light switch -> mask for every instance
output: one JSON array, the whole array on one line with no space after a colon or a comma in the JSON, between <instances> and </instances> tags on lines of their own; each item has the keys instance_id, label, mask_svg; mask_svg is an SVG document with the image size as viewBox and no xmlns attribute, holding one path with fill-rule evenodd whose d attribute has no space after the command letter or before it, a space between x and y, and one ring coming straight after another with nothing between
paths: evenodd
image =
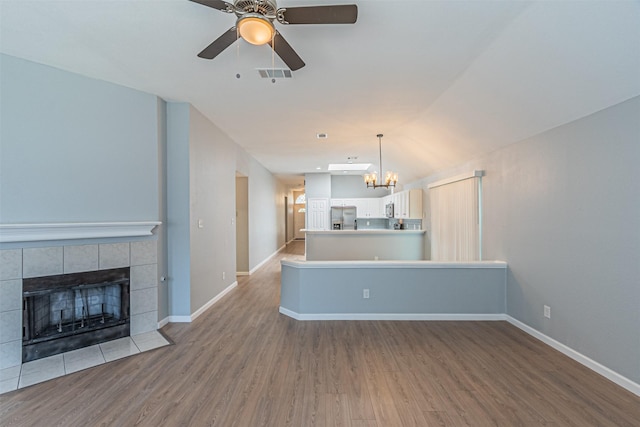
<instances>
[{"instance_id":1,"label":"light switch","mask_svg":"<svg viewBox=\"0 0 640 427\"><path fill-rule=\"evenodd\" d=\"M198 228L204 228L204 223L202 219L198 219Z\"/></svg>"}]
</instances>

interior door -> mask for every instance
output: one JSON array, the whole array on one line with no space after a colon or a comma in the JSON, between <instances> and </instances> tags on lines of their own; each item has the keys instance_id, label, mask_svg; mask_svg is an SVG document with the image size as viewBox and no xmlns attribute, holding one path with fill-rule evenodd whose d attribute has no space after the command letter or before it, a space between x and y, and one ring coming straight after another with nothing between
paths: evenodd
<instances>
[{"instance_id":1,"label":"interior door","mask_svg":"<svg viewBox=\"0 0 640 427\"><path fill-rule=\"evenodd\" d=\"M329 199L323 198L325 199L307 199L307 223L306 228L309 230L329 230Z\"/></svg>"}]
</instances>

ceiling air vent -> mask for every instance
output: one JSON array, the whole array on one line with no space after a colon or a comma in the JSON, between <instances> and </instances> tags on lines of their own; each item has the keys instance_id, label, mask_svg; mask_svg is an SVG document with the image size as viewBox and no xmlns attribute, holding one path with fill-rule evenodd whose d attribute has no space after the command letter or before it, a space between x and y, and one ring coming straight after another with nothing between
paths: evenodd
<instances>
[{"instance_id":1,"label":"ceiling air vent","mask_svg":"<svg viewBox=\"0 0 640 427\"><path fill-rule=\"evenodd\" d=\"M258 74L259 72L260 77L264 78L277 79L286 78L284 79L292 78L292 71L289 69L284 68L284 69L265 68L263 69L258 69Z\"/></svg>"}]
</instances>

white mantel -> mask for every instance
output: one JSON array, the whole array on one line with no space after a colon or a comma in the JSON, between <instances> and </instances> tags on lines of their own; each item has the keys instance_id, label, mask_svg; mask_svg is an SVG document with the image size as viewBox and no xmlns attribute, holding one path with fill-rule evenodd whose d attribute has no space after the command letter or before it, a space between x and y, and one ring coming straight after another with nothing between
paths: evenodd
<instances>
[{"instance_id":1,"label":"white mantel","mask_svg":"<svg viewBox=\"0 0 640 427\"><path fill-rule=\"evenodd\" d=\"M136 237L152 235L152 230L162 222L157 221L140 221L138 222L107 222L85 223L46 223L24 224L0 224L0 243L9 243L43 241L124 237Z\"/></svg>"}]
</instances>

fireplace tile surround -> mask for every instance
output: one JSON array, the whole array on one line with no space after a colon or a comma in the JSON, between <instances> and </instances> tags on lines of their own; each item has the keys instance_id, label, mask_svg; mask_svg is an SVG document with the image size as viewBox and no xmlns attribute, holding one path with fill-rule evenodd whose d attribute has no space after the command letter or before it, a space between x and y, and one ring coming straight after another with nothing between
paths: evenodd
<instances>
[{"instance_id":1,"label":"fireplace tile surround","mask_svg":"<svg viewBox=\"0 0 640 427\"><path fill-rule=\"evenodd\" d=\"M158 273L157 268L157 240L138 241L37 247L10 249L0 249L0 370L6 369L21 365L22 351L22 279L43 276L101 270L124 267L130 267L131 336L157 330Z\"/></svg>"}]
</instances>

